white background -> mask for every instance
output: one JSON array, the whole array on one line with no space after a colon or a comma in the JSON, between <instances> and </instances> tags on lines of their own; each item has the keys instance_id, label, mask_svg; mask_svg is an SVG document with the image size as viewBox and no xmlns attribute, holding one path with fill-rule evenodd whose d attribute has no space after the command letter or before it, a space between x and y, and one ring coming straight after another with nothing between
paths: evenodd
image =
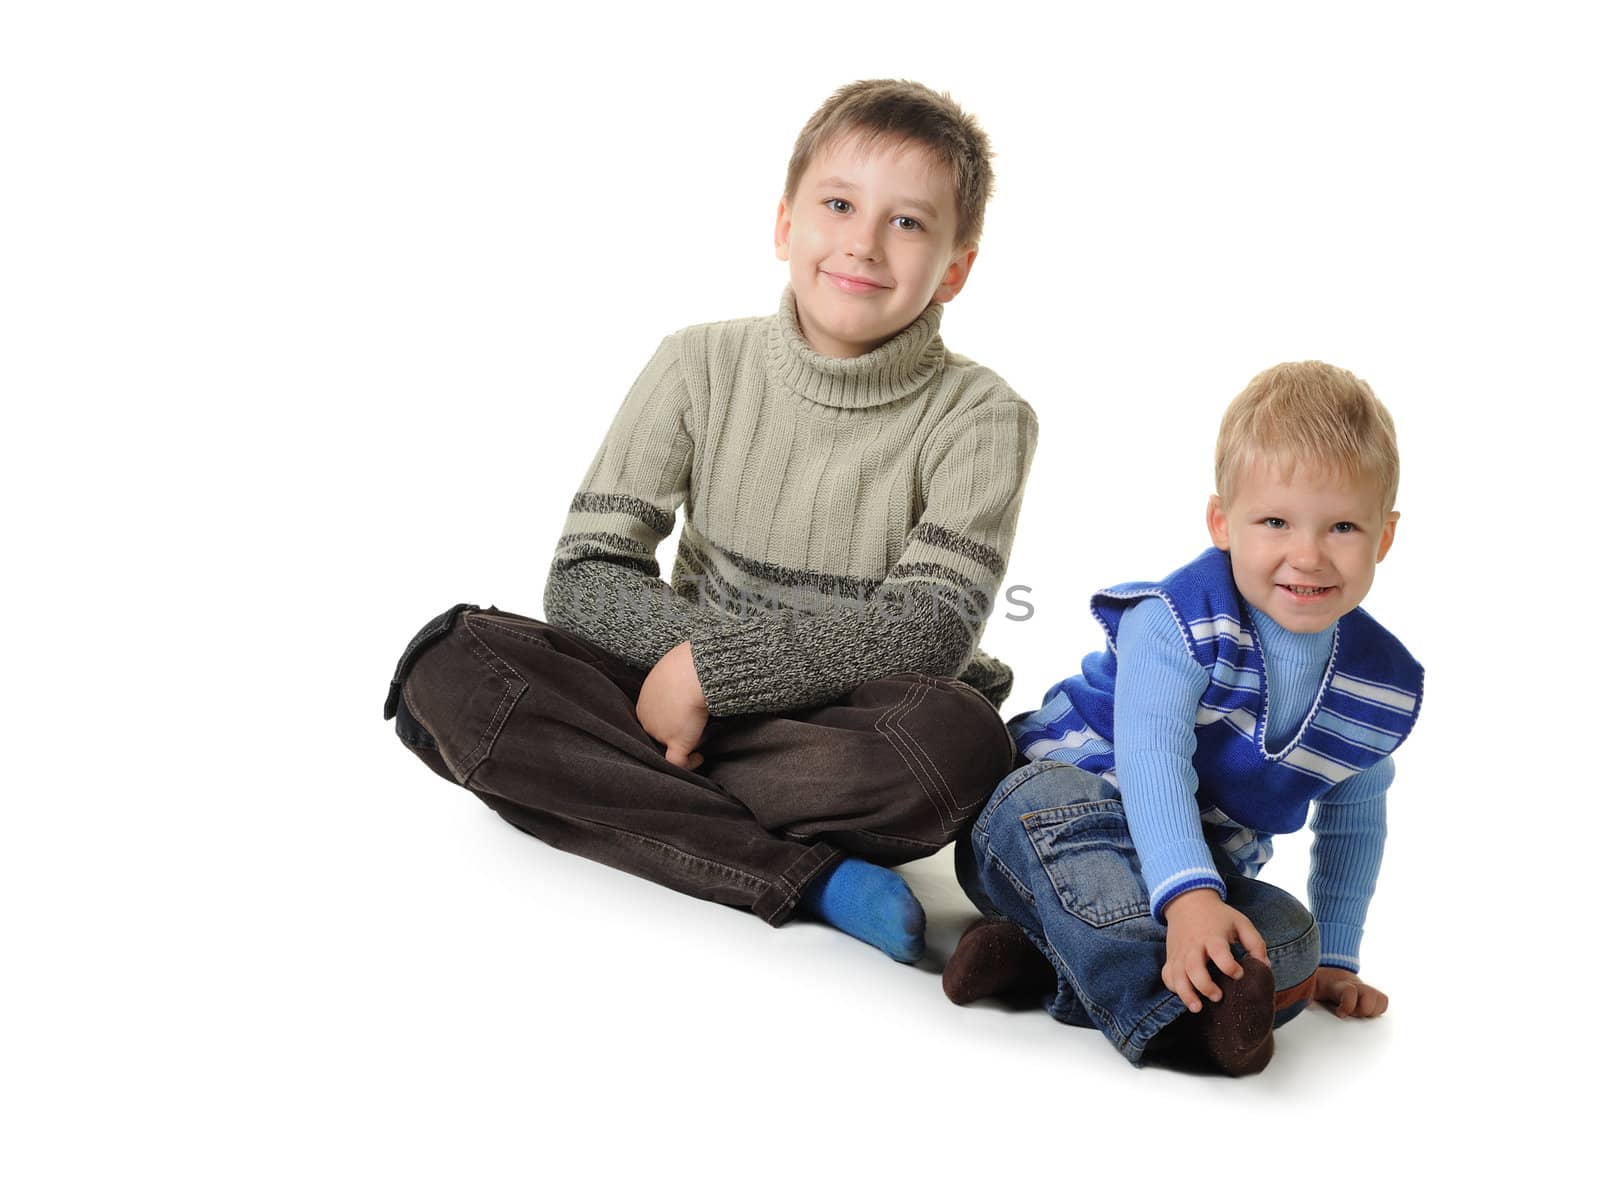
<instances>
[{"instance_id":1,"label":"white background","mask_svg":"<svg viewBox=\"0 0 1600 1197\"><path fill-rule=\"evenodd\" d=\"M1593 1107L1592 747L1596 216L1594 39L1573 11L1551 6L1100 5L1030 13L1004 5L580 6L320 3L8 6L0 30L0 354L7 554L0 1181L11 1193L579 1191L620 1180L725 1193L895 1186L993 1192L1500 1185L1565 1189ZM1283 1033L1269 1072L1241 1083L1127 1067L1099 1037L1029 1013L948 1006L936 972L969 914L942 856L905 870L932 915L930 961L912 969L816 925L779 930L544 848L421 768L377 716L393 660L419 623L458 600L534 613L567 501L623 393L662 335L689 323L771 311L784 280L770 234L792 136L830 89L862 76L911 76L953 93L992 133L999 186L971 284L945 314L946 342L1002 373L1038 410L1042 437L1007 583L1032 586L1033 620L992 623L985 645L1017 667L1016 712L1096 645L1084 598L1092 586L1167 570L1199 549L1216 419L1256 369L1319 356L1366 376L1396 414L1404 457L1399 538L1367 604L1430 667L1424 720L1399 758L1388 859L1365 948L1365 973L1392 995L1391 1014L1364 1026L1309 1012ZM1283 842L1267 879L1302 886L1306 837Z\"/></svg>"}]
</instances>

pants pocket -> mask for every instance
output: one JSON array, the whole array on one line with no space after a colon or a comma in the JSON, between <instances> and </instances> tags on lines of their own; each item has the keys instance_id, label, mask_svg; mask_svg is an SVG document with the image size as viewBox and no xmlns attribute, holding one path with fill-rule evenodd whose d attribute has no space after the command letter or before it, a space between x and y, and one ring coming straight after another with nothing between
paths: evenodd
<instances>
[{"instance_id":1,"label":"pants pocket","mask_svg":"<svg viewBox=\"0 0 1600 1197\"><path fill-rule=\"evenodd\" d=\"M1064 909L1085 924L1098 929L1150 914L1149 900L1120 800L1106 799L1031 812L1022 818L1023 827Z\"/></svg>"},{"instance_id":2,"label":"pants pocket","mask_svg":"<svg viewBox=\"0 0 1600 1197\"><path fill-rule=\"evenodd\" d=\"M384 720L396 719L400 712L402 687L412 664L419 654L449 633L458 615L463 612L480 610L474 604L457 604L448 611L430 621L413 637L400 657L389 686L384 709ZM401 739L408 739L407 732L401 731Z\"/></svg>"},{"instance_id":3,"label":"pants pocket","mask_svg":"<svg viewBox=\"0 0 1600 1197\"><path fill-rule=\"evenodd\" d=\"M529 684L515 668L485 643L471 626L471 615L458 620L446 635L417 654L401 682L402 703L412 717L409 721L430 737L454 780L463 785L488 755Z\"/></svg>"}]
</instances>

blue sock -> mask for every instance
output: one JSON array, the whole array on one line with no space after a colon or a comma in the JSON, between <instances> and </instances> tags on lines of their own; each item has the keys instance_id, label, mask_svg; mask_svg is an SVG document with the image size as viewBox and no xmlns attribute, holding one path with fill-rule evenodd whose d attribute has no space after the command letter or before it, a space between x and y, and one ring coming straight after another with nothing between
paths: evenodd
<instances>
[{"instance_id":1,"label":"blue sock","mask_svg":"<svg viewBox=\"0 0 1600 1197\"><path fill-rule=\"evenodd\" d=\"M900 962L913 963L923 955L926 917L922 906L903 879L890 870L853 857L845 857L838 865L807 887L800 900L800 908L840 930L874 946Z\"/></svg>"}]
</instances>

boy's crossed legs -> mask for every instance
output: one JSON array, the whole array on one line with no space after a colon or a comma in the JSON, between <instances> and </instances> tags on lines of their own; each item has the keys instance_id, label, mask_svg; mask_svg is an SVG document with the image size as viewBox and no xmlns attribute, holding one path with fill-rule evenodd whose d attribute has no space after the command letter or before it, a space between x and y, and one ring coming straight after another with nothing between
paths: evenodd
<instances>
[{"instance_id":1,"label":"boy's crossed legs","mask_svg":"<svg viewBox=\"0 0 1600 1197\"><path fill-rule=\"evenodd\" d=\"M968 844L957 845L957 873L968 895L985 915L1015 923L1057 974L1048 1009L1060 1021L1099 1028L1131 1063L1141 1063L1157 1034L1187 1012L1180 998L1166 988L1160 973L1166 956L1166 930L1154 920L1117 789L1110 781L1059 761L1036 761L1007 777L978 818ZM1321 950L1314 920L1304 906L1286 892L1222 868L1229 903L1248 917L1266 942L1271 978L1273 1018L1259 1029L1262 1036L1299 1013L1307 1003ZM978 927L993 940L979 957L981 939L965 940L947 970L947 989L961 1001L996 991L1012 980L1037 985L1039 958L1021 950L1003 927ZM971 962L994 971L991 978L951 975ZM1249 970L1242 982L1222 985L1229 995L1256 982Z\"/></svg>"},{"instance_id":2,"label":"boy's crossed legs","mask_svg":"<svg viewBox=\"0 0 1600 1197\"><path fill-rule=\"evenodd\" d=\"M776 926L790 918L798 906L904 960L922 954L922 908L900 878L880 868L929 855L953 839L1011 765L1012 743L994 708L970 687L952 680L907 673L870 681L828 706L804 711L713 719L701 749L706 761L695 773L671 765L634 715L644 673L582 639L533 619L463 606L429 623L402 657L386 712L396 716L400 738L438 774L469 789L511 824L551 844L701 898L744 907Z\"/></svg>"}]
</instances>

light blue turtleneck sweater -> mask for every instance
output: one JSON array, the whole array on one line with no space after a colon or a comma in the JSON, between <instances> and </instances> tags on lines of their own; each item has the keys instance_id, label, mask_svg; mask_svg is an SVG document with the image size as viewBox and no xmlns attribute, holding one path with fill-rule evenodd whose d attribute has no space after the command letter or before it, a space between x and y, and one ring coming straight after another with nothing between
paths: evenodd
<instances>
[{"instance_id":1,"label":"light blue turtleneck sweater","mask_svg":"<svg viewBox=\"0 0 1600 1197\"><path fill-rule=\"evenodd\" d=\"M1180 629L1159 598L1139 602L1124 614L1117 635L1118 661L1114 701L1116 775L1131 833L1149 892L1158 893L1173 876L1197 870L1211 876L1219 893L1227 895L1207 844L1196 799L1194 716L1209 682L1209 673L1188 654ZM1335 786L1314 804L1311 821L1313 836L1308 894L1312 912L1321 929L1322 963L1357 971L1362 930L1380 866L1385 832L1385 797L1395 771L1390 757ZM1310 634L1288 632L1252 606L1249 611L1264 656L1269 697L1265 744L1274 753L1294 737L1309 713L1321 686L1332 650L1334 628ZM1270 855L1270 837L1256 832L1253 849L1229 852L1245 871Z\"/></svg>"}]
</instances>

